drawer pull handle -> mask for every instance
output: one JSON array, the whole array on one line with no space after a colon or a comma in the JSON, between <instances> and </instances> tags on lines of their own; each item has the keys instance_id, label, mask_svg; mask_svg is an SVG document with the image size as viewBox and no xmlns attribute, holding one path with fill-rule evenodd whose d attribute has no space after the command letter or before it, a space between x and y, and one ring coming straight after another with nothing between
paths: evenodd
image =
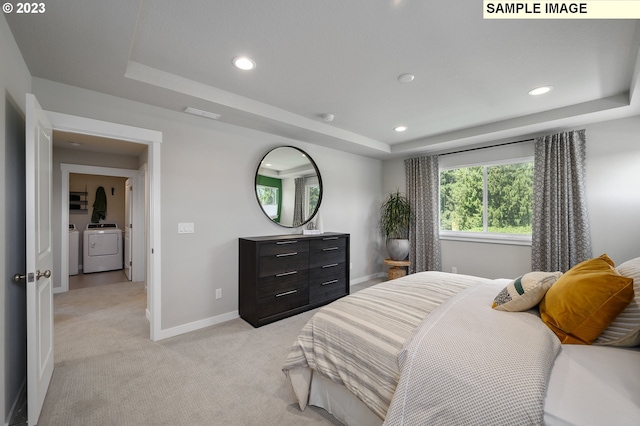
<instances>
[{"instance_id":1,"label":"drawer pull handle","mask_svg":"<svg viewBox=\"0 0 640 426\"><path fill-rule=\"evenodd\" d=\"M279 297L284 296L291 294L293 294L297 292L297 290L290 290L292 291L283 292L285 293L276 294L275 297Z\"/></svg>"},{"instance_id":2,"label":"drawer pull handle","mask_svg":"<svg viewBox=\"0 0 640 426\"><path fill-rule=\"evenodd\" d=\"M290 275L297 274L297 271L290 271L292 272L288 272L277 274L276 277L281 277Z\"/></svg>"},{"instance_id":3,"label":"drawer pull handle","mask_svg":"<svg viewBox=\"0 0 640 426\"><path fill-rule=\"evenodd\" d=\"M339 281L336 279L332 280L329 281L325 282L324 282L321 284L322 286L336 283Z\"/></svg>"},{"instance_id":4,"label":"drawer pull handle","mask_svg":"<svg viewBox=\"0 0 640 426\"><path fill-rule=\"evenodd\" d=\"M328 268L338 266L338 263L332 263L334 264L323 265L322 268Z\"/></svg>"},{"instance_id":5,"label":"drawer pull handle","mask_svg":"<svg viewBox=\"0 0 640 426\"><path fill-rule=\"evenodd\" d=\"M290 252L292 253L287 253L277 254L276 257L281 257L294 256L298 254L297 252Z\"/></svg>"},{"instance_id":6,"label":"drawer pull handle","mask_svg":"<svg viewBox=\"0 0 640 426\"><path fill-rule=\"evenodd\" d=\"M337 250L340 248L338 247L330 247L328 248L323 248L322 251L330 251Z\"/></svg>"},{"instance_id":7,"label":"drawer pull handle","mask_svg":"<svg viewBox=\"0 0 640 426\"><path fill-rule=\"evenodd\" d=\"M291 241L280 241L276 242L276 245L293 244L298 242L295 240Z\"/></svg>"},{"instance_id":8,"label":"drawer pull handle","mask_svg":"<svg viewBox=\"0 0 640 426\"><path fill-rule=\"evenodd\" d=\"M340 237L327 237L323 238L323 241L334 240L336 240Z\"/></svg>"}]
</instances>

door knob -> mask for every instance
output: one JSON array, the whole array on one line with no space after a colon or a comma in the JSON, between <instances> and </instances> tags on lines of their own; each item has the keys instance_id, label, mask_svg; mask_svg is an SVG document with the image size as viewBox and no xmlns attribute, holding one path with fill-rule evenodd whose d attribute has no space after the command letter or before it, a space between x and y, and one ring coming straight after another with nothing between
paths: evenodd
<instances>
[{"instance_id":1,"label":"door knob","mask_svg":"<svg viewBox=\"0 0 640 426\"><path fill-rule=\"evenodd\" d=\"M15 282L19 282L25 279L26 277L26 275L24 274L16 273L15 275L14 273L13 280Z\"/></svg>"},{"instance_id":2,"label":"door knob","mask_svg":"<svg viewBox=\"0 0 640 426\"><path fill-rule=\"evenodd\" d=\"M41 273L40 270L37 270L36 273L36 279L39 279L44 276L46 278L50 278L51 276L51 271L49 270L45 270L44 273Z\"/></svg>"}]
</instances>

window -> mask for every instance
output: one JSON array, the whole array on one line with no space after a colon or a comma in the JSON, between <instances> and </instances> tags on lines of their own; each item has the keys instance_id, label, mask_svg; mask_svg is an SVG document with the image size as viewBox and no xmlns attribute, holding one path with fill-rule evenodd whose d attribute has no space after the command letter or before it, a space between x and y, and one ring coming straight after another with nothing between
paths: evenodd
<instances>
[{"instance_id":1,"label":"window","mask_svg":"<svg viewBox=\"0 0 640 426\"><path fill-rule=\"evenodd\" d=\"M440 170L440 228L442 236L486 237L491 236L501 239L517 239L530 240L532 216L533 184L533 159L528 158L510 161Z\"/></svg>"},{"instance_id":2,"label":"window","mask_svg":"<svg viewBox=\"0 0 640 426\"><path fill-rule=\"evenodd\" d=\"M256 195L261 206L267 216L277 223L279 223L281 219L282 209L282 197L283 193L282 188L282 180L280 179L258 174L256 177Z\"/></svg>"},{"instance_id":3,"label":"window","mask_svg":"<svg viewBox=\"0 0 640 426\"><path fill-rule=\"evenodd\" d=\"M305 186L305 204L307 212L305 217L308 218L314 213L318 204L320 192L319 184L315 183L316 184L309 184Z\"/></svg>"},{"instance_id":4,"label":"window","mask_svg":"<svg viewBox=\"0 0 640 426\"><path fill-rule=\"evenodd\" d=\"M265 186L257 185L257 190L258 198L263 209L268 216L273 219L278 219L278 213L279 207L278 203L279 197L279 193L278 188L274 187Z\"/></svg>"}]
</instances>

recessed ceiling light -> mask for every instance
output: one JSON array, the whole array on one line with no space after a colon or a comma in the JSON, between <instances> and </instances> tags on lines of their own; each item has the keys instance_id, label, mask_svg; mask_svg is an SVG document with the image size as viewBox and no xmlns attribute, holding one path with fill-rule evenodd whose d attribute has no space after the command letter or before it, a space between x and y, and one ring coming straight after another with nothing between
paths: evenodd
<instances>
[{"instance_id":1,"label":"recessed ceiling light","mask_svg":"<svg viewBox=\"0 0 640 426\"><path fill-rule=\"evenodd\" d=\"M528 94L534 96L545 94L552 90L553 86L540 86L542 87L535 88L529 91Z\"/></svg>"},{"instance_id":2,"label":"recessed ceiling light","mask_svg":"<svg viewBox=\"0 0 640 426\"><path fill-rule=\"evenodd\" d=\"M251 58L243 56L238 56L240 57L235 57L232 62L233 62L234 66L242 70L251 70L255 68L256 64Z\"/></svg>"},{"instance_id":3,"label":"recessed ceiling light","mask_svg":"<svg viewBox=\"0 0 640 426\"><path fill-rule=\"evenodd\" d=\"M393 129L397 132L403 132L407 130L407 127L405 126L398 126Z\"/></svg>"},{"instance_id":4,"label":"recessed ceiling light","mask_svg":"<svg viewBox=\"0 0 640 426\"><path fill-rule=\"evenodd\" d=\"M399 76L398 77L398 81L401 83L408 83L413 81L415 77L414 75L409 73L406 73Z\"/></svg>"}]
</instances>

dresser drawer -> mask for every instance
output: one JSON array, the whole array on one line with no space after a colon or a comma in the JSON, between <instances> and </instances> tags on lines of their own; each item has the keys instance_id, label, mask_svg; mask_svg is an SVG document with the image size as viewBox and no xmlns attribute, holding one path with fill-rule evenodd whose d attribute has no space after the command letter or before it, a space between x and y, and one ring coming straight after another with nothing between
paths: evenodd
<instances>
[{"instance_id":1,"label":"dresser drawer","mask_svg":"<svg viewBox=\"0 0 640 426\"><path fill-rule=\"evenodd\" d=\"M310 250L332 249L336 247L340 249L346 249L346 238L333 236L334 237L326 237L320 238L310 241Z\"/></svg>"},{"instance_id":2,"label":"dresser drawer","mask_svg":"<svg viewBox=\"0 0 640 426\"><path fill-rule=\"evenodd\" d=\"M309 266L310 268L325 267L329 267L346 261L346 249L334 246L330 246L319 250L314 250L310 253L312 253Z\"/></svg>"},{"instance_id":3,"label":"dresser drawer","mask_svg":"<svg viewBox=\"0 0 640 426\"><path fill-rule=\"evenodd\" d=\"M348 294L347 287L346 263L341 263L335 266L324 268L315 268L310 271L310 285L309 289L310 295L310 303L317 303L329 299L333 299Z\"/></svg>"},{"instance_id":4,"label":"dresser drawer","mask_svg":"<svg viewBox=\"0 0 640 426\"><path fill-rule=\"evenodd\" d=\"M303 270L307 270L309 267L309 251L305 252L287 252L269 256L262 256L259 260L259 277L277 276Z\"/></svg>"},{"instance_id":5,"label":"dresser drawer","mask_svg":"<svg viewBox=\"0 0 640 426\"><path fill-rule=\"evenodd\" d=\"M288 273L285 273L279 276L272 276L259 279L258 283L257 296L260 298L268 297L295 289L308 286L309 275L309 271L305 269L305 270L296 271Z\"/></svg>"},{"instance_id":6,"label":"dresser drawer","mask_svg":"<svg viewBox=\"0 0 640 426\"><path fill-rule=\"evenodd\" d=\"M309 288L307 284L303 287L294 289L276 294L272 296L261 298L258 301L258 307L259 319L282 313L287 311L307 305L309 302Z\"/></svg>"},{"instance_id":7,"label":"dresser drawer","mask_svg":"<svg viewBox=\"0 0 640 426\"><path fill-rule=\"evenodd\" d=\"M260 246L259 252L259 256L270 256L279 255L291 253L309 252L309 241L285 240L281 240L262 244Z\"/></svg>"}]
</instances>

